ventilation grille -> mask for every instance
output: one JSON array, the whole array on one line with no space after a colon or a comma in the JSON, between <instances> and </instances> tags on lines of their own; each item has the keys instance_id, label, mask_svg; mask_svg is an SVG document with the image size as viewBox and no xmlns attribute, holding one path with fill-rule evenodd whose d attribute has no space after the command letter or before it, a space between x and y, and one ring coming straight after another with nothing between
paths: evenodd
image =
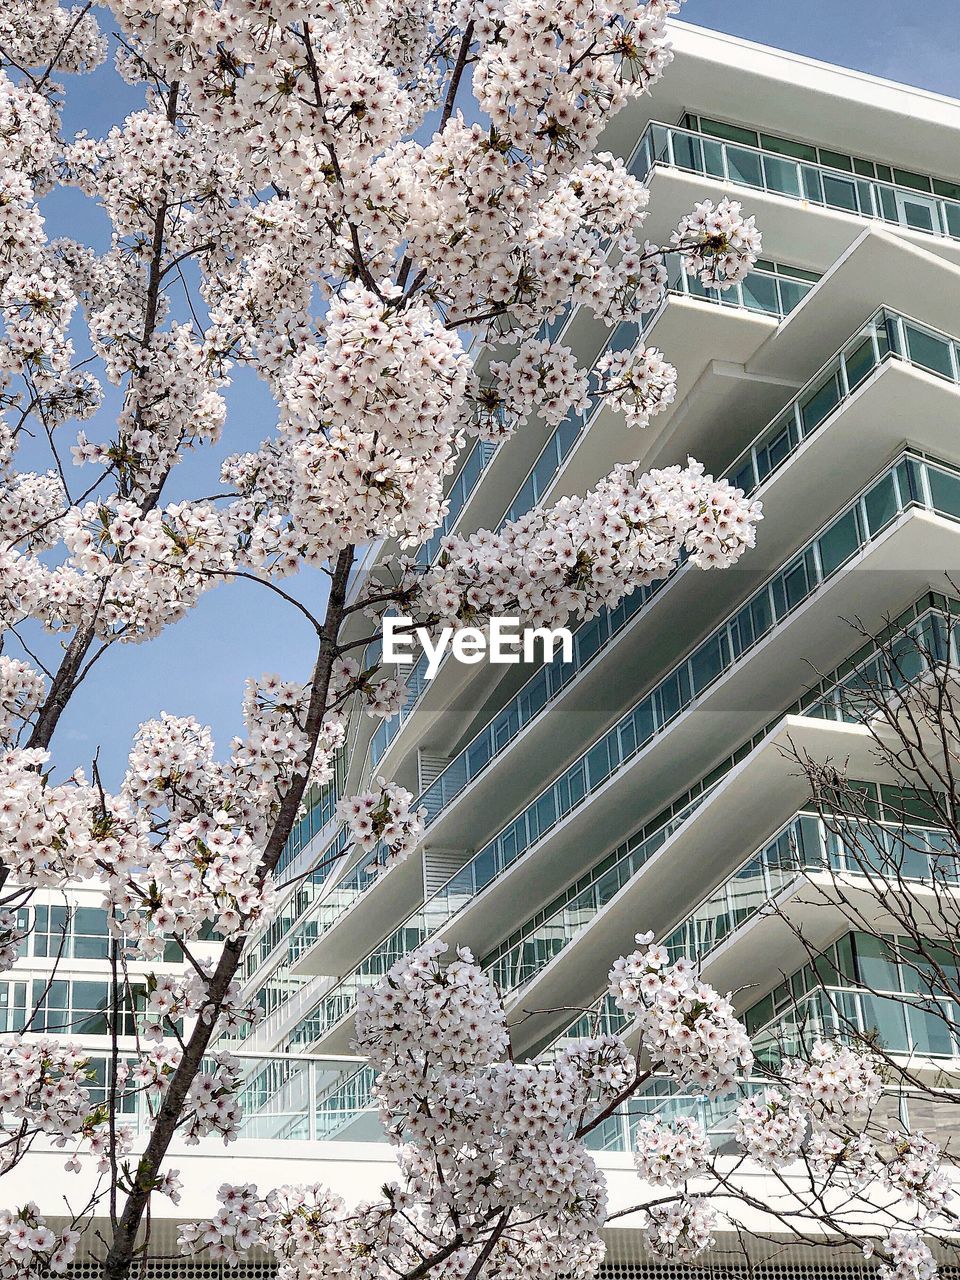
<instances>
[{"instance_id":1,"label":"ventilation grille","mask_svg":"<svg viewBox=\"0 0 960 1280\"><path fill-rule=\"evenodd\" d=\"M429 897L434 893L463 866L467 855L461 850L429 848L423 850L423 869L425 896Z\"/></svg>"},{"instance_id":2,"label":"ventilation grille","mask_svg":"<svg viewBox=\"0 0 960 1280\"><path fill-rule=\"evenodd\" d=\"M600 1272L600 1280L689 1280L692 1274L699 1280L863 1280L875 1273L863 1263L833 1261L802 1264L785 1262L780 1264L774 1262L751 1266L741 1266L698 1264L694 1267L651 1262L611 1262L603 1263ZM960 1280L960 1267L943 1267L938 1271L943 1280Z\"/></svg>"},{"instance_id":3,"label":"ventilation grille","mask_svg":"<svg viewBox=\"0 0 960 1280\"><path fill-rule=\"evenodd\" d=\"M421 749L418 752L418 777L420 795L429 788L450 762L450 757L444 756Z\"/></svg>"},{"instance_id":4,"label":"ventilation grille","mask_svg":"<svg viewBox=\"0 0 960 1280\"><path fill-rule=\"evenodd\" d=\"M183 1257L151 1257L135 1263L131 1271L132 1280L273 1280L276 1275L276 1264L270 1261L244 1261L234 1267ZM92 1260L88 1262L77 1262L66 1274L66 1280L102 1280L102 1262Z\"/></svg>"}]
</instances>

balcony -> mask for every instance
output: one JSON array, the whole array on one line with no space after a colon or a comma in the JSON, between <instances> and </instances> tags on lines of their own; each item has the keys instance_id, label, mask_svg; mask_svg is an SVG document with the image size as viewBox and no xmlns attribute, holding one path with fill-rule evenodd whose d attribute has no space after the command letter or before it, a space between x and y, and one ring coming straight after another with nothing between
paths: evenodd
<instances>
[{"instance_id":1,"label":"balcony","mask_svg":"<svg viewBox=\"0 0 960 1280\"><path fill-rule=\"evenodd\" d=\"M872 565L901 569L902 586L915 594L919 579L926 583L940 561L946 569L955 555L951 525L943 525L943 542L928 520L960 518L960 472L906 454L827 526L609 730L459 872L468 896L489 884L609 782L627 777L627 765L653 745L676 720L686 720L688 728L669 736L675 747L657 758L670 771L681 764L688 776L703 759L703 771L710 767L710 755L728 735L721 721L740 738L748 735L766 706L772 714L782 697L786 661L796 663L797 684L805 683L800 671L812 651L827 661L826 644L843 645L847 634L832 604L816 608L817 624L805 604L826 595L820 588L863 557L874 544L889 543L889 551L869 557ZM335 944L327 931L299 965L298 972L341 972L359 963L358 935L385 934L396 919L403 866L376 880L378 891L369 894L357 871L329 899L336 925L350 907L354 929L335 928ZM865 618L892 604L889 591L881 601L878 574L845 574L845 611L860 609ZM687 713L709 690L716 704L710 732L691 733ZM806 623L791 622L787 647L771 644L772 637L787 634L786 619L804 612ZM657 770L648 759L644 791L657 795ZM670 767L666 762L689 736L686 752ZM907 548L928 535L928 547L912 555ZM761 663L742 661L758 647L765 654ZM367 900L363 929L358 914L359 900ZM671 773L664 780L659 794L669 793ZM553 873L560 878L566 866L557 860ZM593 827L594 839L604 838L604 828ZM598 820L600 811L591 805L591 817ZM443 821L447 837L453 825Z\"/></svg>"},{"instance_id":2,"label":"balcony","mask_svg":"<svg viewBox=\"0 0 960 1280\"><path fill-rule=\"evenodd\" d=\"M878 222L922 240L937 239L946 253L955 258L959 252L950 243L960 240L960 201L910 187L848 172L825 164L802 161L772 150L723 140L700 131L650 122L628 160L629 171L653 185L658 170L694 175L733 190L742 189L773 200L751 200L751 209L762 223L769 246L797 240L796 220L778 217L779 209L791 206L824 211L829 217L823 225L808 224L805 243L834 260L849 242L851 221ZM686 182L675 196L653 205L655 219L662 217L674 225L681 212L706 193L699 184Z\"/></svg>"},{"instance_id":3,"label":"balcony","mask_svg":"<svg viewBox=\"0 0 960 1280\"><path fill-rule=\"evenodd\" d=\"M746 281L725 292L705 289L698 280L685 272L679 255L668 255L668 296L687 298L773 317L781 320L793 311L814 286L816 279L808 274L772 264L752 271ZM595 392L584 415L570 414L552 434L501 520L501 525L518 518L540 502L549 491L556 476L579 439L588 432L602 409L605 402ZM602 353L633 349L642 341L646 333L657 321L662 308L643 317L639 324L625 321L616 327Z\"/></svg>"}]
</instances>

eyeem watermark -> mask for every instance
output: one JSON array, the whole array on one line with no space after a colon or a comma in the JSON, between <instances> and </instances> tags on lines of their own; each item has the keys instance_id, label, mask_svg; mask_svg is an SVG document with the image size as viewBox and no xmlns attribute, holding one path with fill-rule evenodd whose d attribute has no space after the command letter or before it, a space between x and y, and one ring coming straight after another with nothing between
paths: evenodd
<instances>
[{"instance_id":1,"label":"eyeem watermark","mask_svg":"<svg viewBox=\"0 0 960 1280\"><path fill-rule=\"evenodd\" d=\"M522 628L519 618L493 618L488 629L443 627L434 637L427 628L414 626L410 617L386 616L383 620L383 662L391 664L405 664L413 661L417 643L427 656L426 680L433 680L448 650L456 661L469 665L487 661L494 664L509 665L535 662L537 642L542 643L544 662L553 662L558 652L562 661L573 661L573 634L568 628Z\"/></svg>"}]
</instances>

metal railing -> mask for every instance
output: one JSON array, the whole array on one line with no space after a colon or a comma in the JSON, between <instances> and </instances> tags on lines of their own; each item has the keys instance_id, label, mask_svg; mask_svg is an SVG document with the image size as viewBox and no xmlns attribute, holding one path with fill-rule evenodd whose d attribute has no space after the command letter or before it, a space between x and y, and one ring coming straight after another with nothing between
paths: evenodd
<instances>
[{"instance_id":1,"label":"metal railing","mask_svg":"<svg viewBox=\"0 0 960 1280\"><path fill-rule=\"evenodd\" d=\"M960 238L960 202L793 158L768 150L718 139L702 132L651 122L639 140L628 163L628 170L643 181L660 164L729 183L840 211L907 229L944 237Z\"/></svg>"}]
</instances>

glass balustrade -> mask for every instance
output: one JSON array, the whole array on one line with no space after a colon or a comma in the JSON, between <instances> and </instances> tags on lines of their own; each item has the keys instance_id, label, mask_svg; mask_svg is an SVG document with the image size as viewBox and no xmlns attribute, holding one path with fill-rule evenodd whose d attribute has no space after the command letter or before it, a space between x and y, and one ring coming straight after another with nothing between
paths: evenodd
<instances>
[{"instance_id":1,"label":"glass balustrade","mask_svg":"<svg viewBox=\"0 0 960 1280\"><path fill-rule=\"evenodd\" d=\"M703 961L725 938L793 882L801 871L825 868L852 873L898 873L903 879L956 881L956 853L944 832L935 828L866 824L856 829L861 855L858 861L815 814L803 813L796 815L761 851L753 856L699 906L688 919L663 941L674 961L684 955ZM702 802L703 796L674 821L628 852L626 845L605 860L586 879L586 887L580 882L536 915L481 962L504 995L524 985L564 950Z\"/></svg>"},{"instance_id":2,"label":"glass balustrade","mask_svg":"<svg viewBox=\"0 0 960 1280\"><path fill-rule=\"evenodd\" d=\"M896 314L882 309L863 327L757 439L726 475L751 495L776 470L862 385L870 373L890 358L899 358L960 384L960 357L956 341ZM507 706L469 743L420 797L430 820L455 798L523 728L543 709L663 586L668 578L636 592L610 612L606 611L578 627L574 633L574 655L571 663L556 662L540 668Z\"/></svg>"},{"instance_id":3,"label":"glass balustrade","mask_svg":"<svg viewBox=\"0 0 960 1280\"><path fill-rule=\"evenodd\" d=\"M685 955L702 961L740 926L757 915L763 907L797 881L802 874L822 870L855 875L895 876L899 879L930 883L957 883L957 852L943 829L900 824L864 823L851 828L846 843L842 838L843 818L836 819L836 830L830 830L815 813L800 813L694 910L684 922L662 941L673 961Z\"/></svg>"},{"instance_id":4,"label":"glass balustrade","mask_svg":"<svg viewBox=\"0 0 960 1280\"><path fill-rule=\"evenodd\" d=\"M960 1037L956 1032L960 1007L954 999L938 999L936 1010L929 1008L919 996L903 994L884 995L848 987L828 985L825 989L809 994L778 1015L752 1037L757 1061L772 1066L785 1057L802 1055L817 1040L834 1039L877 1038L885 1050L891 1054L925 1058L950 1059L960 1056Z\"/></svg>"},{"instance_id":5,"label":"glass balustrade","mask_svg":"<svg viewBox=\"0 0 960 1280\"><path fill-rule=\"evenodd\" d=\"M371 1097L373 1074L360 1058L326 1058L280 1055L234 1054L244 1076L236 1098L242 1110L238 1139L328 1140L337 1138L385 1140ZM145 1094L127 1086L119 1102L123 1118L141 1135L148 1132L153 1120ZM96 1104L106 1100L111 1072L110 1057L92 1054L89 1060L91 1103ZM362 1130L342 1132L363 1118ZM202 1069L215 1070L214 1060L205 1058ZM120 1059L130 1066L136 1066L134 1059Z\"/></svg>"},{"instance_id":6,"label":"glass balustrade","mask_svg":"<svg viewBox=\"0 0 960 1280\"><path fill-rule=\"evenodd\" d=\"M618 770L644 748L746 654L905 511L915 506L960 519L960 471L907 452L758 590L684 660L489 843L441 890L464 902L504 872L526 850L583 803ZM376 864L376 851L371 851L357 864L357 868L321 902L317 913L319 933L332 926L373 880L368 870ZM428 826L469 780L470 757L465 753L457 775L449 767L419 798L427 810ZM472 763L483 768L500 745L490 742L485 733L470 746L481 750ZM831 714L824 706L818 714Z\"/></svg>"},{"instance_id":7,"label":"glass balustrade","mask_svg":"<svg viewBox=\"0 0 960 1280\"><path fill-rule=\"evenodd\" d=\"M960 238L960 201L793 158L767 149L725 141L702 132L654 123L647 126L628 163L629 171L644 181L655 166L661 164L707 177L912 230L944 237Z\"/></svg>"}]
</instances>

